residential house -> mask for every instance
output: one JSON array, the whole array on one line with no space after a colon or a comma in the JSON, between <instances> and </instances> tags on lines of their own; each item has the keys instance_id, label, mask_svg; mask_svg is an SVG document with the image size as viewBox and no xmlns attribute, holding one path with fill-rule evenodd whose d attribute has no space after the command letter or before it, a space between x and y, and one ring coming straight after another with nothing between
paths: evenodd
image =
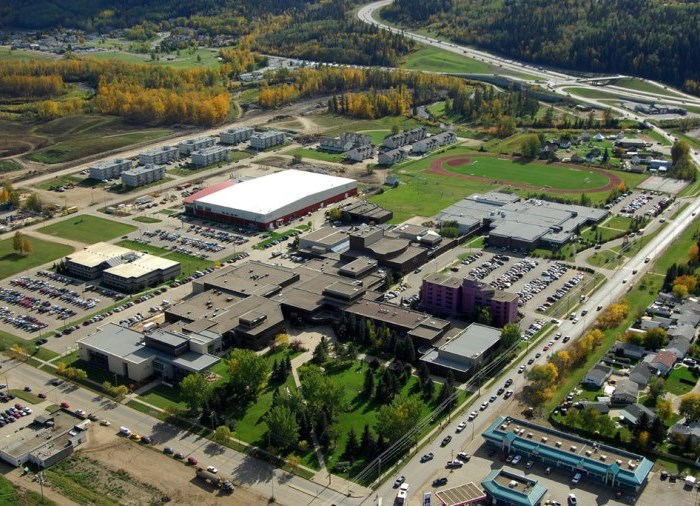
<instances>
[{"instance_id":1,"label":"residential house","mask_svg":"<svg viewBox=\"0 0 700 506\"><path fill-rule=\"evenodd\" d=\"M661 350L654 355L650 355L644 359L652 368L657 370L661 376L666 376L672 369L677 360L676 354L670 351L665 350Z\"/></svg>"},{"instance_id":2,"label":"residential house","mask_svg":"<svg viewBox=\"0 0 700 506\"><path fill-rule=\"evenodd\" d=\"M636 359L641 359L647 355L651 352L642 346L632 344L620 341L616 341L611 348L612 352L619 356L623 356Z\"/></svg>"},{"instance_id":3,"label":"residential house","mask_svg":"<svg viewBox=\"0 0 700 506\"><path fill-rule=\"evenodd\" d=\"M582 132L579 138L581 141L585 143L590 142L591 138L591 134L588 132Z\"/></svg>"},{"instance_id":4,"label":"residential house","mask_svg":"<svg viewBox=\"0 0 700 506\"><path fill-rule=\"evenodd\" d=\"M386 178L384 184L393 188L397 188L400 183L400 179L397 176L391 175Z\"/></svg>"},{"instance_id":5,"label":"residential house","mask_svg":"<svg viewBox=\"0 0 700 506\"><path fill-rule=\"evenodd\" d=\"M373 157L374 155L374 147L370 144L365 144L354 148L347 152L346 156L350 161L360 162Z\"/></svg>"},{"instance_id":6,"label":"residential house","mask_svg":"<svg viewBox=\"0 0 700 506\"><path fill-rule=\"evenodd\" d=\"M582 381L582 385L592 386L597 388L601 388L605 383L610 376L612 372L612 367L601 364L597 364L592 368L590 369Z\"/></svg>"},{"instance_id":7,"label":"residential house","mask_svg":"<svg viewBox=\"0 0 700 506\"><path fill-rule=\"evenodd\" d=\"M607 402L603 401L586 401L578 403L577 406L584 410L589 409L593 409L597 411L601 414L606 415L610 412L610 403L608 399Z\"/></svg>"},{"instance_id":8,"label":"residential house","mask_svg":"<svg viewBox=\"0 0 700 506\"><path fill-rule=\"evenodd\" d=\"M593 141L598 142L605 140L605 136L601 133L599 132L593 137Z\"/></svg>"},{"instance_id":9,"label":"residential house","mask_svg":"<svg viewBox=\"0 0 700 506\"><path fill-rule=\"evenodd\" d=\"M624 378L618 381L615 387L615 389L611 398L612 403L617 404L629 404L637 402L639 390L639 385L632 380Z\"/></svg>"},{"instance_id":10,"label":"residential house","mask_svg":"<svg viewBox=\"0 0 700 506\"><path fill-rule=\"evenodd\" d=\"M635 383L641 388L645 388L648 384L650 380L655 374L651 367L645 362L640 362L630 371L629 375L629 379Z\"/></svg>"},{"instance_id":11,"label":"residential house","mask_svg":"<svg viewBox=\"0 0 700 506\"><path fill-rule=\"evenodd\" d=\"M684 438L690 438L693 444L700 442L700 422L696 421L687 421L685 418L680 420L669 429L669 434L682 436Z\"/></svg>"},{"instance_id":12,"label":"residential house","mask_svg":"<svg viewBox=\"0 0 700 506\"><path fill-rule=\"evenodd\" d=\"M678 360L682 360L686 355L690 349L692 343L688 339L682 336L675 336L669 343L664 350L674 353L677 359Z\"/></svg>"},{"instance_id":13,"label":"residential house","mask_svg":"<svg viewBox=\"0 0 700 506\"><path fill-rule=\"evenodd\" d=\"M392 165L406 159L407 157L407 152L403 150L399 149L395 149L386 151L379 154L378 160L379 164L387 166Z\"/></svg>"},{"instance_id":14,"label":"residential house","mask_svg":"<svg viewBox=\"0 0 700 506\"><path fill-rule=\"evenodd\" d=\"M630 425L636 425L640 418L641 418L642 414L646 414L648 419L649 423L653 422L657 417L656 413L652 410L640 404L635 403L627 406L621 410L620 415L621 420L627 421Z\"/></svg>"},{"instance_id":15,"label":"residential house","mask_svg":"<svg viewBox=\"0 0 700 506\"><path fill-rule=\"evenodd\" d=\"M339 137L334 137L324 136L320 138L319 148L320 150L335 153L344 153L348 151L352 148L352 143L349 139L345 140Z\"/></svg>"}]
</instances>

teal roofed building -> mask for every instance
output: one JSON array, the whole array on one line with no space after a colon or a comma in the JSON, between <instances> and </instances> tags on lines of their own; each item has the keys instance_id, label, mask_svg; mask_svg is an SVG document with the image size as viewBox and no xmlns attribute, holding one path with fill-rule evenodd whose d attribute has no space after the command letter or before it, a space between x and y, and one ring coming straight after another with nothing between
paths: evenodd
<instances>
[{"instance_id":1,"label":"teal roofed building","mask_svg":"<svg viewBox=\"0 0 700 506\"><path fill-rule=\"evenodd\" d=\"M492 501L491 504L499 506L535 506L540 504L548 490L536 480L525 476L517 471L505 468L501 468L493 471L486 476L482 482L482 486Z\"/></svg>"},{"instance_id":2,"label":"teal roofed building","mask_svg":"<svg viewBox=\"0 0 700 506\"><path fill-rule=\"evenodd\" d=\"M533 460L574 473L578 472L612 487L630 492L637 492L646 481L653 465L652 461L639 455L515 418L500 416L481 434L488 444L506 454L520 454L525 458Z\"/></svg>"}]
</instances>

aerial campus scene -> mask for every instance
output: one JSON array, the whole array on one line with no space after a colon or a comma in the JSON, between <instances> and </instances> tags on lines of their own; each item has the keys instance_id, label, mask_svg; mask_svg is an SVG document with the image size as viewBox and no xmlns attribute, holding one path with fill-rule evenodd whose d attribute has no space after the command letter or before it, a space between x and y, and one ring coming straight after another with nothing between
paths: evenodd
<instances>
[{"instance_id":1,"label":"aerial campus scene","mask_svg":"<svg viewBox=\"0 0 700 506\"><path fill-rule=\"evenodd\" d=\"M700 47L700 8L693 4L464 0L193 1L167 0L11 0L0 11L0 505L278 504L283 505L696 505L700 497L700 185L700 63L693 56Z\"/></svg>"}]
</instances>

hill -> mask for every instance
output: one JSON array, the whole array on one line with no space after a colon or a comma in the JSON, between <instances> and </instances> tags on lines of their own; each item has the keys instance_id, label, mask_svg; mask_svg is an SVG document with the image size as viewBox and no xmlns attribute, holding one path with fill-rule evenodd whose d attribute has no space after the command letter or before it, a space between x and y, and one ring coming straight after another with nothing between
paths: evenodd
<instances>
[{"instance_id":1,"label":"hill","mask_svg":"<svg viewBox=\"0 0 700 506\"><path fill-rule=\"evenodd\" d=\"M623 73L650 78L680 86L691 92L700 92L700 55L697 50L700 45L700 3L689 0L666 2L651 0L568 0L564 2L549 0L438 0L429 3L421 0L397 0L381 13L388 19L412 26L430 28L441 36L460 43L479 46L516 58L571 69L586 71Z\"/></svg>"}]
</instances>

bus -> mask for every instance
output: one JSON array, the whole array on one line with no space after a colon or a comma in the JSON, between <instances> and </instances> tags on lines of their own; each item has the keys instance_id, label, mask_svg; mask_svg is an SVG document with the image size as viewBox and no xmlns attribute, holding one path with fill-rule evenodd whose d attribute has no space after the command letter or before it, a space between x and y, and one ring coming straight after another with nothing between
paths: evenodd
<instances>
[{"instance_id":1,"label":"bus","mask_svg":"<svg viewBox=\"0 0 700 506\"><path fill-rule=\"evenodd\" d=\"M63 215L67 215L75 213L78 211L78 207L76 206L72 206L63 210Z\"/></svg>"}]
</instances>

